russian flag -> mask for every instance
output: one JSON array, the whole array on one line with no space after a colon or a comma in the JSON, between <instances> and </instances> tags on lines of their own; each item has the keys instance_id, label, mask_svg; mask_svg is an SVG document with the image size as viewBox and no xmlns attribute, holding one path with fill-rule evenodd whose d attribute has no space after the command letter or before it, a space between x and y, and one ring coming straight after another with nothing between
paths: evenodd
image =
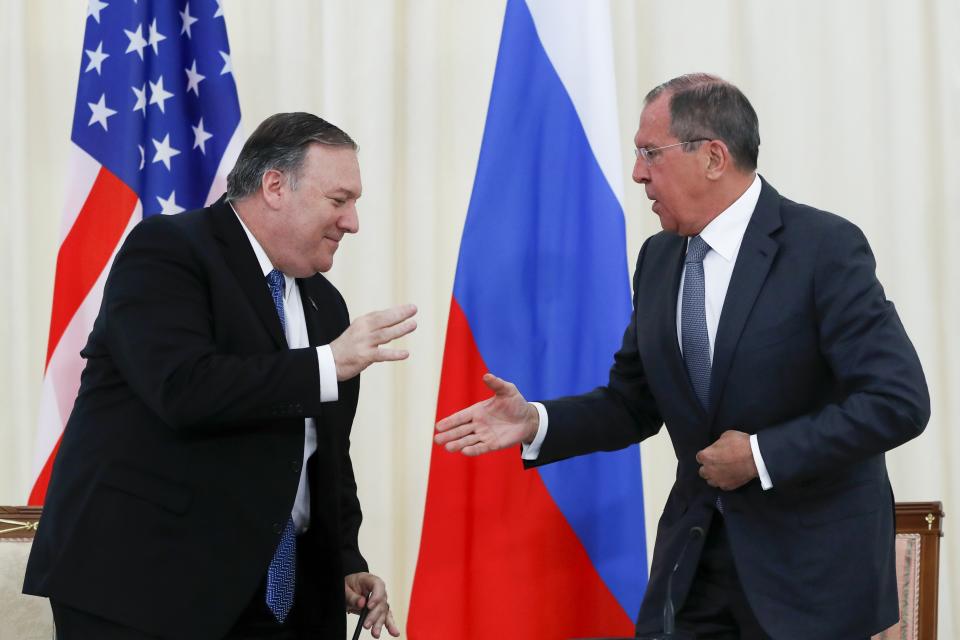
<instances>
[{"instance_id":1,"label":"russian flag","mask_svg":"<svg viewBox=\"0 0 960 640\"><path fill-rule=\"evenodd\" d=\"M475 182L462 239L445 344L437 412L438 419L491 395L480 379L487 370L515 383L528 400L585 392L604 383L631 311L622 200L622 157L619 149L609 9L605 2L508 0L489 108ZM410 639L562 638L597 635L631 635L646 584L646 553L639 449L635 446L618 452L592 454L524 472L518 448L470 459L433 448L422 535L407 627Z\"/></svg>"}]
</instances>

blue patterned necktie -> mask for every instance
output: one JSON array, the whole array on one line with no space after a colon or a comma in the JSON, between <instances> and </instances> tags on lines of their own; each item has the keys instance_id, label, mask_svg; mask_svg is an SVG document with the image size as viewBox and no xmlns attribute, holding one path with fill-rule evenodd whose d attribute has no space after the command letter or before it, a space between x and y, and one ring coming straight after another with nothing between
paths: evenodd
<instances>
[{"instance_id":1,"label":"blue patterned necktie","mask_svg":"<svg viewBox=\"0 0 960 640\"><path fill-rule=\"evenodd\" d=\"M699 401L705 410L709 410L709 396L711 373L711 361L705 311L705 289L703 259L710 250L710 246L699 236L695 236L690 239L685 259L685 270L681 308L681 330L683 355L689 377Z\"/></svg>"},{"instance_id":2,"label":"blue patterned necktie","mask_svg":"<svg viewBox=\"0 0 960 640\"><path fill-rule=\"evenodd\" d=\"M268 569L265 600L270 610L280 623L284 622L293 604L296 574L296 534L292 516L288 516L277 547ZM273 269L266 277L270 290L284 333L287 328L283 303L285 290L285 277L279 270Z\"/></svg>"}]
</instances>

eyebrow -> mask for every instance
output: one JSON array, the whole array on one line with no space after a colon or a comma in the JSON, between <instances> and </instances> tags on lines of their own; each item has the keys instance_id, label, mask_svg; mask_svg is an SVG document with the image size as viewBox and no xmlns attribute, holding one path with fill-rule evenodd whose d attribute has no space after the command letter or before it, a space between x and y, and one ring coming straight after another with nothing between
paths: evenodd
<instances>
[{"instance_id":1,"label":"eyebrow","mask_svg":"<svg viewBox=\"0 0 960 640\"><path fill-rule=\"evenodd\" d=\"M341 194L346 196L350 199L359 199L360 196L361 195L347 188L337 188L327 194L329 196L336 194Z\"/></svg>"}]
</instances>

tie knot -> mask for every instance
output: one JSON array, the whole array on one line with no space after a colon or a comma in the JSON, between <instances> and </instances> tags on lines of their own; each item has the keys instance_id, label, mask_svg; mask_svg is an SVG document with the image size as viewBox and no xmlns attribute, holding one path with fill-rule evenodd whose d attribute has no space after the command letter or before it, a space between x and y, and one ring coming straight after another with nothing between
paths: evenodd
<instances>
[{"instance_id":1,"label":"tie knot","mask_svg":"<svg viewBox=\"0 0 960 640\"><path fill-rule=\"evenodd\" d=\"M268 273L266 277L267 281L272 293L275 295L279 293L281 298L282 298L285 291L285 278L283 273L277 269L274 269Z\"/></svg>"},{"instance_id":2,"label":"tie knot","mask_svg":"<svg viewBox=\"0 0 960 640\"><path fill-rule=\"evenodd\" d=\"M697 263L702 262L705 256L710 251L710 246L698 235L690 238L685 259L685 263Z\"/></svg>"}]
</instances>

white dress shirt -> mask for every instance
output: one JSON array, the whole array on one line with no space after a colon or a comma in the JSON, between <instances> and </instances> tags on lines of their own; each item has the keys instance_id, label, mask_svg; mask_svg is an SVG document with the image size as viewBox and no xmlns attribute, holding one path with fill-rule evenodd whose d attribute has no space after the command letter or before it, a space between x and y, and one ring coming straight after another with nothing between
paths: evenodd
<instances>
[{"instance_id":1,"label":"white dress shirt","mask_svg":"<svg viewBox=\"0 0 960 640\"><path fill-rule=\"evenodd\" d=\"M754 181L738 199L709 223L699 235L710 247L703 260L705 295L705 309L711 361L713 357L715 339L724 302L744 234L760 195L761 181L756 175ZM548 417L545 407L539 403L533 403L540 415L540 424L534 441L529 445L523 445L522 459L533 460L537 458L548 427ZM767 490L773 486L760 453L756 434L750 436L750 445L762 487ZM685 275L683 273L677 295L677 338L682 352L681 325L682 298Z\"/></svg>"},{"instance_id":2,"label":"white dress shirt","mask_svg":"<svg viewBox=\"0 0 960 640\"><path fill-rule=\"evenodd\" d=\"M305 418L304 453L297 494L291 515L298 533L302 533L308 529L310 522L310 491L307 476L307 461L317 448L316 422L313 417ZM295 279L284 273L285 287L284 295L285 333L288 347L292 349L310 347L300 292ZM331 402L338 400L338 383L336 375L336 367L329 344L316 347L320 377L320 394L321 402ZM237 214L237 218L246 234L264 274L264 286L270 291L266 277L274 268L262 247L241 219Z\"/></svg>"}]
</instances>

